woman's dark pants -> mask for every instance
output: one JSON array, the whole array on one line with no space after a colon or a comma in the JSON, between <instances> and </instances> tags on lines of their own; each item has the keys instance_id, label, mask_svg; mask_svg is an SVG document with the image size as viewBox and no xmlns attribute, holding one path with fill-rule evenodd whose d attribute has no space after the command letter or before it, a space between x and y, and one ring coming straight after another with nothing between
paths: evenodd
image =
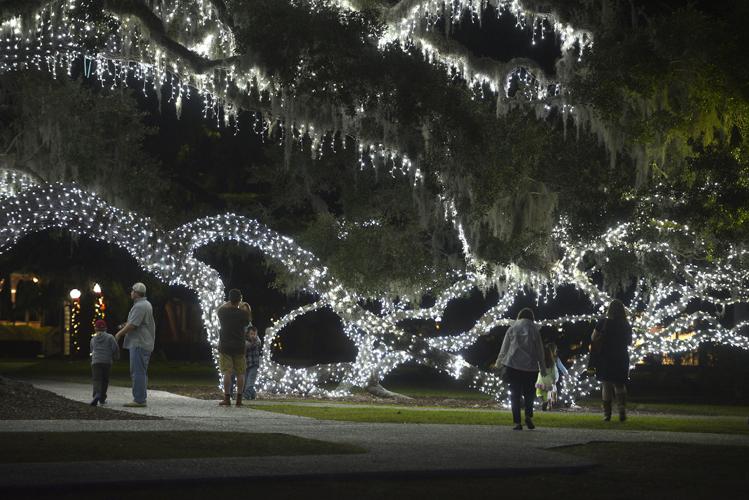
<instances>
[{"instance_id":1,"label":"woman's dark pants","mask_svg":"<svg viewBox=\"0 0 749 500\"><path fill-rule=\"evenodd\" d=\"M535 383L538 376L538 372L529 372L515 369L510 367L506 367L506 378L510 386L513 421L516 424L521 423L520 409L521 405L521 399L524 400L525 408L525 418L533 418L533 407L535 399Z\"/></svg>"}]
</instances>

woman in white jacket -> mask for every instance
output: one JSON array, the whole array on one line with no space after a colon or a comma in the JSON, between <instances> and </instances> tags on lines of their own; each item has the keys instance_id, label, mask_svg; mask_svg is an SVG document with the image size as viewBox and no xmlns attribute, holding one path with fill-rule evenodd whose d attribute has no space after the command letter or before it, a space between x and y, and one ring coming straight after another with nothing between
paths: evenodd
<instances>
[{"instance_id":1,"label":"woman in white jacket","mask_svg":"<svg viewBox=\"0 0 749 500\"><path fill-rule=\"evenodd\" d=\"M495 366L500 367L505 366L505 380L509 383L514 430L522 430L520 414L521 400L524 400L525 418L525 423L528 429L534 429L533 416L533 407L535 399L535 383L540 369L542 375L546 375L543 346L539 330L535 324L533 311L528 307L520 311L516 320L506 333Z\"/></svg>"}]
</instances>

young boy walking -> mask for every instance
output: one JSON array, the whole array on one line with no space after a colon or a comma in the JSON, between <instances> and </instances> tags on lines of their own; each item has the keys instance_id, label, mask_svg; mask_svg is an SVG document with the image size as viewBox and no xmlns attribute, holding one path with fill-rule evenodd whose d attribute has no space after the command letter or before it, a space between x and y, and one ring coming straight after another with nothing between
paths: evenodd
<instances>
[{"instance_id":1,"label":"young boy walking","mask_svg":"<svg viewBox=\"0 0 749 500\"><path fill-rule=\"evenodd\" d=\"M107 391L109 383L109 378L113 360L119 358L119 348L114 336L107 332L107 325L104 320L98 319L95 323L95 333L92 337L90 343L91 362L93 389L93 398L90 404L95 407L98 404L105 404L107 396Z\"/></svg>"}]
</instances>

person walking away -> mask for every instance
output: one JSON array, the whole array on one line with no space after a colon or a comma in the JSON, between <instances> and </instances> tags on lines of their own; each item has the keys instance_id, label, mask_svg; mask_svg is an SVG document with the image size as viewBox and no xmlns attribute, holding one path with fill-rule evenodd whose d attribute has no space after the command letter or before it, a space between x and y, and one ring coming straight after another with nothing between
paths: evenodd
<instances>
[{"instance_id":1,"label":"person walking away","mask_svg":"<svg viewBox=\"0 0 749 500\"><path fill-rule=\"evenodd\" d=\"M522 430L520 414L521 402L524 403L525 417L525 423L528 429L534 429L533 416L533 408L535 397L535 382L540 371L544 377L547 372L544 361L543 346L539 330L535 324L533 311L529 308L524 308L519 312L517 319L507 331L503 340L499 355L494 366L505 366L505 378L509 384L514 430Z\"/></svg>"},{"instance_id":2,"label":"person walking away","mask_svg":"<svg viewBox=\"0 0 749 500\"><path fill-rule=\"evenodd\" d=\"M243 398L248 399L255 400L257 396L255 387L255 383L257 378L262 352L262 345L256 326L250 326L247 331L247 338L245 346L246 370Z\"/></svg>"},{"instance_id":3,"label":"person walking away","mask_svg":"<svg viewBox=\"0 0 749 500\"><path fill-rule=\"evenodd\" d=\"M131 291L131 297L133 304L128 316L126 324L115 334L115 339L119 341L123 336L125 339L122 347L129 350L130 372L132 383L132 389L133 401L124 405L126 407L147 407L147 372L150 359L155 344L155 326L152 305L146 298L146 286L139 282L133 285Z\"/></svg>"},{"instance_id":4,"label":"person walking away","mask_svg":"<svg viewBox=\"0 0 749 500\"><path fill-rule=\"evenodd\" d=\"M229 293L229 301L218 308L217 314L220 322L219 339L219 368L223 376L224 399L218 404L222 406L231 406L232 375L236 376L237 388L236 406L242 406L242 395L244 391L244 386L246 369L245 350L245 332L250 320L250 312L245 308L240 306L242 295L238 289L231 289Z\"/></svg>"},{"instance_id":5,"label":"person walking away","mask_svg":"<svg viewBox=\"0 0 749 500\"><path fill-rule=\"evenodd\" d=\"M632 342L633 332L627 317L624 305L619 299L613 299L609 306L606 317L599 319L591 335L591 342L600 344L595 368L597 378L602 384L602 397L605 422L611 420L613 396L616 396L617 406L620 421L625 421L627 417L626 412L626 383L628 379L630 359L628 349Z\"/></svg>"},{"instance_id":6,"label":"person walking away","mask_svg":"<svg viewBox=\"0 0 749 500\"><path fill-rule=\"evenodd\" d=\"M536 396L542 398L542 411L546 411L551 408L557 400L557 385L560 375L559 367L562 366L566 374L566 370L558 359L556 343L548 343L544 345L544 362L547 371L546 376L539 374L535 384L536 390Z\"/></svg>"},{"instance_id":7,"label":"person walking away","mask_svg":"<svg viewBox=\"0 0 749 500\"><path fill-rule=\"evenodd\" d=\"M107 392L112 364L114 359L119 359L119 346L113 335L107 333L107 325L105 321L101 319L96 319L94 326L95 332L90 341L91 364L93 391L93 398L90 404L95 407L98 404L105 404L107 397Z\"/></svg>"},{"instance_id":8,"label":"person walking away","mask_svg":"<svg viewBox=\"0 0 749 500\"><path fill-rule=\"evenodd\" d=\"M558 375L556 384L557 402L558 400L558 395L561 393L563 384L562 377L569 378L569 372L562 361L558 354L558 349L555 343L554 345L556 362L555 362L557 370Z\"/></svg>"}]
</instances>

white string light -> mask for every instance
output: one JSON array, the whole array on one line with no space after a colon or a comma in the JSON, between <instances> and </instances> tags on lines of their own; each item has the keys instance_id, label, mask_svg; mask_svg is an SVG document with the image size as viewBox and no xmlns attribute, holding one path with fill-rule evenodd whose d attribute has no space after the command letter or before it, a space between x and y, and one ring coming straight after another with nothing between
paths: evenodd
<instances>
[{"instance_id":1,"label":"white string light","mask_svg":"<svg viewBox=\"0 0 749 500\"><path fill-rule=\"evenodd\" d=\"M284 94L281 86L256 66L241 71L237 68L236 45L231 28L222 22L212 2L201 0L164 0L152 10L157 18L194 57L203 56L200 70L196 70L190 62L151 42L138 20L131 16L111 14L121 25L102 28L77 15L84 0L56 0L44 5L34 18L35 26L24 26L20 17L3 20L0 29L0 72L29 69L46 69L56 77L58 67L71 74L75 62L83 59L84 75L95 74L102 84L113 86L126 85L129 78L142 80L144 93L149 87L160 96L163 84L169 84L172 90L170 101L175 102L179 113L183 99L190 97L192 87L203 101L205 115L212 111L217 120L223 116L224 124L237 123L237 110L229 94L257 95L268 100L268 110L256 115L254 131L263 132L276 127L300 141L309 136L312 142L312 157L322 154L324 143L333 141L328 126L315 126L305 123L285 123L285 117L293 97ZM442 55L433 43L424 38L429 32L417 29L424 21L428 27L447 12L451 22L459 21L466 10L476 13L488 5L485 1L461 0L450 2L430 0L399 7L405 14L388 22L388 32L380 42L381 47L397 39L402 46L417 46L428 60L465 79L469 86L483 95L485 84L493 94L504 88L503 93L497 93L498 104L505 101L512 81L521 85L516 95L543 103L540 109L547 110L560 105L565 112L573 107L552 98L560 95L560 85L546 80L532 61L490 68L487 74L471 66L476 64L466 55ZM564 51L578 44L582 49L591 45L592 37L587 31L574 29L557 21L554 15L532 12L516 1L491 1L498 13L509 12L517 17L519 27L525 28L531 18L534 36L537 29L543 34L544 23L550 25L560 38ZM363 140L359 146L361 167L368 164L391 165L391 176L399 172L412 178L415 184L422 179L422 171L406 156L391 145ZM314 12L324 5L340 7L341 22L346 23L346 16L355 14L354 4L347 1L313 1L291 2ZM340 130L356 130L361 111L352 118L341 113ZM86 47L92 45L103 45L105 49L92 55Z\"/></svg>"},{"instance_id":2,"label":"white string light","mask_svg":"<svg viewBox=\"0 0 749 500\"><path fill-rule=\"evenodd\" d=\"M712 313L686 313L692 303L699 300L720 307L747 301L744 252L732 251L726 259L709 265L692 263L671 251L667 243L637 236L653 229L664 234L679 231L699 244L694 234L670 221L656 221L647 225L630 223L617 226L592 242L571 243L562 225L554 235L564 254L547 277L529 273L512 266L496 269L474 256L465 236L455 204L447 195L442 201L445 211L461 237L470 272L440 296L435 307L420 309L382 297L383 312L379 317L361 307L362 298L336 281L312 254L256 222L231 214L198 220L168 234L152 226L151 221L120 211L74 186L34 186L34 180L17 172L0 172L0 192L6 225L0 233L7 238L0 246L3 252L28 233L56 227L100 239L127 249L144 269L167 283L187 286L198 294L208 339L216 349L218 325L215 309L223 300L223 283L216 272L193 257L196 249L214 241L231 240L254 246L301 278L304 288L319 297L315 308L284 317L269 330L274 335L300 314L329 306L343 321L345 334L357 344L358 352L355 362L298 370L273 363L269 356L258 381L267 391L319 393L321 385L333 382L358 385L381 380L390 371L407 360L432 366L453 376L470 379L473 386L502 398L503 388L496 378L467 365L459 353L494 328L510 324L507 312L524 288L536 289L539 302L562 286L572 286L585 294L599 313L540 320L546 326L561 328L564 324L592 322L612 298L593 283L600 266L583 267L584 258L593 254L603 258L614 249L640 257L657 254L665 259L673 278L663 282L639 282L635 297L630 303L637 342L632 351L632 364L652 354L662 355L692 350L702 342L714 342L748 348L743 324L727 330ZM195 93L203 99L206 114L224 104L229 87L260 93L283 104L280 88L257 67L240 74L233 65L199 74L186 62L151 44L135 21L124 15L119 28L103 31L74 15L79 0L52 1L35 16L33 26L24 26L20 18L5 20L0 27L0 71L46 69L55 76L61 67L70 75L74 63L84 57L84 73L93 74L104 85L126 85L129 78L136 78L160 93L160 86L171 83L173 101L178 104ZM447 11L452 23L469 11L475 16L486 4L478 0L400 2L410 9L387 28L392 41L420 46L426 57L461 75L472 85L508 90L508 75L498 80L470 67L464 58L451 60L428 42L422 26L432 25ZM234 55L235 43L231 31L220 21L210 2L198 0L187 2L165 0L154 11L199 55L228 59ZM403 319L431 319L440 322L449 301L494 285L501 289L500 300L467 333L425 340L405 333L396 324ZM549 14L530 13L516 1L491 0L498 12L511 11L521 27L530 25L534 34L548 24L562 39L562 50L587 50L593 45L590 33L564 25ZM401 171L420 180L421 171L386 144L360 144L361 167L368 161L394 162L399 157ZM323 132L308 124L285 124L300 141L307 133L316 145L312 151L322 151ZM517 73L540 100L559 94L559 88L545 95L547 85L522 67ZM565 383L565 397L572 399L590 390L591 385L574 376ZM255 131L265 131L274 126L270 118L256 114ZM92 38L107 49L90 55L82 43ZM577 358L572 365L572 374L579 374L583 363ZM338 2L334 4L350 10L356 2ZM227 121L237 109L226 109L223 115ZM92 228L103 230L100 237Z\"/></svg>"},{"instance_id":3,"label":"white string light","mask_svg":"<svg viewBox=\"0 0 749 500\"><path fill-rule=\"evenodd\" d=\"M467 333L424 339L417 335L409 335L396 325L404 319L431 319L439 323L449 302L487 285L487 276L472 274L437 296L437 303L431 308L388 307L379 317L361 307L362 298L343 287L311 253L298 247L290 238L278 234L254 220L232 214L200 219L167 233L155 227L150 220L112 207L101 199L72 185L45 185L41 183L0 197L0 254L10 250L24 235L56 228L110 243L126 250L142 268L168 284L185 286L198 294L208 339L216 354L219 324L215 309L223 302L224 285L218 273L194 257L196 249L217 241L233 241L254 247L283 266L302 283L300 287L319 298L316 302L293 311L274 323L267 331L266 344L271 345L281 330L301 315L328 307L343 320L345 335L358 347L355 362L294 368L273 362L271 349L266 349L258 384L264 391L338 396L347 393L346 387L375 385L401 364L411 361L440 370L506 402L507 388L494 376L468 364L459 353L496 328L512 324L507 312L529 285L515 274L506 272L498 303L483 315ZM749 300L747 289L748 272L742 267L743 252L733 252L723 261L699 266L689 262L673 266L674 275L666 282L655 282L648 287L641 279L631 305L635 340L631 355L632 365L651 355L667 355L693 351L706 341L749 350L749 339L742 334L747 322L728 329L722 326L716 316L702 311L688 313L689 305L697 300L722 307ZM585 293L600 313L538 319L540 325L561 329L567 324L595 322L612 298L593 284L596 265L582 272L582 263L587 254L606 256L606 252L627 250L641 256L653 252L679 263L679 257L661 243L649 245L637 234L644 229L628 223L608 231L594 242L573 244L564 238L558 242L565 252L546 282L537 281L534 287L540 300L550 299L548 291L571 285ZM563 383L563 399L571 402L592 390L593 382L580 376L584 368L584 355L572 360L571 377ZM655 222L657 231L693 236L689 230ZM339 389L323 389L331 383L339 383ZM2 170L0 179L15 179ZM554 234L564 236L567 232L560 230Z\"/></svg>"}]
</instances>

